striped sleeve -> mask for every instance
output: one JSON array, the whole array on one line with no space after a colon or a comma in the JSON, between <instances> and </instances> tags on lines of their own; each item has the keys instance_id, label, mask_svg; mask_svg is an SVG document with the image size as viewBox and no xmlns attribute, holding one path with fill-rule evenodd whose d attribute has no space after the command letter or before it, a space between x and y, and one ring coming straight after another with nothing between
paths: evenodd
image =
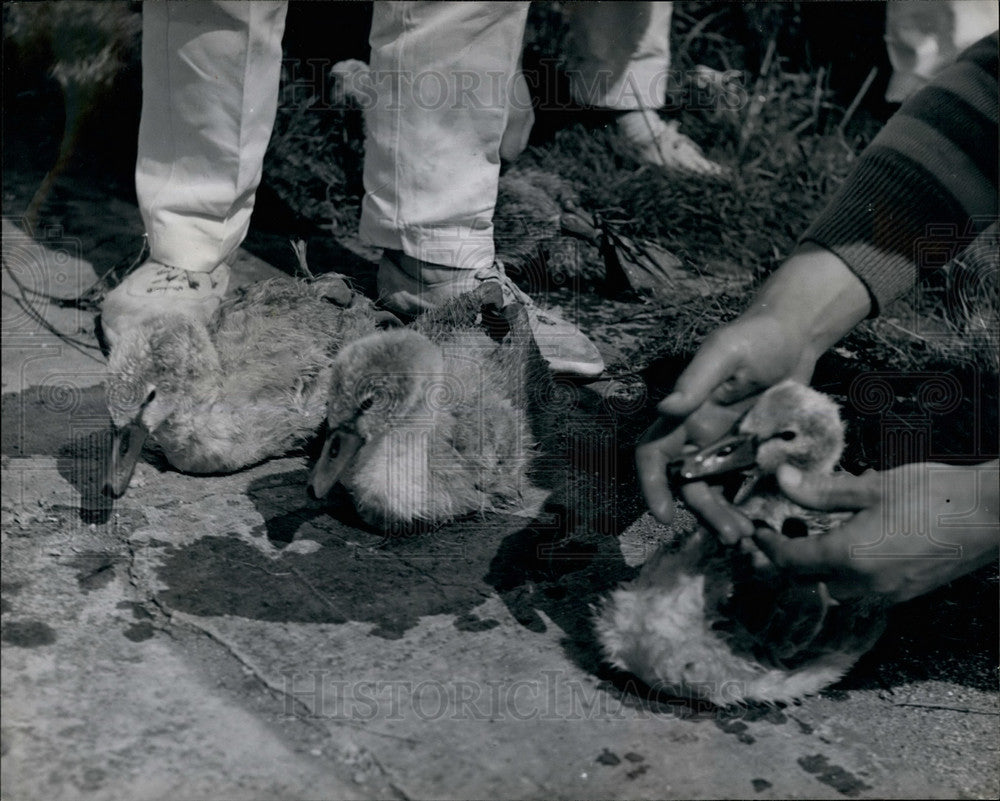
<instances>
[{"instance_id":1,"label":"striped sleeve","mask_svg":"<svg viewBox=\"0 0 1000 801\"><path fill-rule=\"evenodd\" d=\"M930 84L905 103L863 153L841 188L800 240L820 245L840 257L869 288L874 314L914 285L921 267L940 266L996 219L997 211L998 130L997 33L978 41Z\"/></svg>"}]
</instances>

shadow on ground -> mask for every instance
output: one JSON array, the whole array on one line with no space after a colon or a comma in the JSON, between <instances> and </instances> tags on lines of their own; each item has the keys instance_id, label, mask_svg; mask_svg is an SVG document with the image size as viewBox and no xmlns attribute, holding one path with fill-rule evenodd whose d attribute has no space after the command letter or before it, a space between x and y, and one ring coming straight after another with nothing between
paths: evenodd
<instances>
[{"instance_id":1,"label":"shadow on ground","mask_svg":"<svg viewBox=\"0 0 1000 801\"><path fill-rule=\"evenodd\" d=\"M258 620L338 623L353 621L372 623L372 635L397 639L426 615L451 614L460 630L482 630L499 625L496 620L479 618L474 611L495 591L519 623L532 631L544 631L550 620L564 632L563 645L569 658L586 671L622 682L602 668L590 626L590 605L637 572L623 562L616 537L643 512L631 464L632 444L651 409L645 395L636 410L609 402L582 388L567 383L560 388L572 423L555 437L567 443L564 453L543 457L539 469L554 478L549 502L534 519L499 515L460 521L432 531L391 537L372 530L355 515L346 496L336 494L327 507L307 500L304 490L307 474L304 469L254 479L246 491L264 520L257 530L261 548L223 532L206 535L188 547L165 549L160 577L166 587L159 599L170 607L198 615L230 615ZM915 680L940 679L983 690L996 690L994 659L998 644L996 568L988 568L895 609L889 629L878 644L834 690L883 689ZM80 506L71 512L84 524L109 522L114 506L100 491L101 473L109 444L103 387L72 387L53 384L3 396L3 455L9 457L40 455L55 457L58 471L80 494ZM858 459L877 446L878 427L847 409L859 440L851 458ZM280 552L296 539L316 542L313 553ZM622 692L643 696L625 681ZM977 394L966 402L982 402Z\"/></svg>"},{"instance_id":2,"label":"shadow on ground","mask_svg":"<svg viewBox=\"0 0 1000 801\"><path fill-rule=\"evenodd\" d=\"M55 456L58 471L79 493L80 501L76 512L80 522L87 524L105 524L113 511L113 502L102 494L103 471L111 444L110 425L103 386L77 387L65 384L32 387L22 393L6 393L2 399L3 428L2 451L4 456Z\"/></svg>"},{"instance_id":3,"label":"shadow on ground","mask_svg":"<svg viewBox=\"0 0 1000 801\"><path fill-rule=\"evenodd\" d=\"M158 574L165 587L159 601L172 608L198 615L231 615L260 620L328 623L371 622L373 636L399 638L425 615L454 614L456 628L475 631L495 627L499 621L479 618L474 610L497 592L519 622L535 632L546 629L545 616L566 632L564 644L571 658L593 671L597 665L589 629L590 604L633 571L625 566L615 535L637 515L616 514L615 476L628 474L614 429L607 419L592 419L565 438L567 455L547 455L538 462L536 480L555 488L536 517L497 514L458 521L429 531L388 535L364 525L354 513L346 496L335 494L325 505L306 500L304 468L251 481L248 494L264 520L252 533L262 539L260 546L225 534L204 536L192 545L169 550ZM575 409L585 403L600 404L581 391L563 397ZM310 554L287 548L293 540L316 543Z\"/></svg>"}]
</instances>

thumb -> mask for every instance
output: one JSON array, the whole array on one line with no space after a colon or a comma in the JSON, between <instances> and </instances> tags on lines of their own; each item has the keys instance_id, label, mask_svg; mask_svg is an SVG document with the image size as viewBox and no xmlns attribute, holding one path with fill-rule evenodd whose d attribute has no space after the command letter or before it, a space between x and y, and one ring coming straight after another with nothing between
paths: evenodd
<instances>
[{"instance_id":1,"label":"thumb","mask_svg":"<svg viewBox=\"0 0 1000 801\"><path fill-rule=\"evenodd\" d=\"M695 355L691 362L678 379L671 393L658 404L658 411L662 414L684 418L708 400L714 390L733 376L734 369L739 366L740 355L730 350L703 346Z\"/></svg>"},{"instance_id":2,"label":"thumb","mask_svg":"<svg viewBox=\"0 0 1000 801\"><path fill-rule=\"evenodd\" d=\"M862 476L856 476L846 473L817 475L805 473L787 464L779 467L776 475L782 492L791 500L807 508L824 511L855 511L875 505L881 500L881 479L879 473L869 472Z\"/></svg>"}]
</instances>

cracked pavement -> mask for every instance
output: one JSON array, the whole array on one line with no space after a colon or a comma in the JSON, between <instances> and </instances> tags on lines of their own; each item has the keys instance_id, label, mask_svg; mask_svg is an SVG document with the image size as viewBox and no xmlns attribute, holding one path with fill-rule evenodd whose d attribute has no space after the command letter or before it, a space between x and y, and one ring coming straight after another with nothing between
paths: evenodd
<instances>
[{"instance_id":1,"label":"cracked pavement","mask_svg":"<svg viewBox=\"0 0 1000 801\"><path fill-rule=\"evenodd\" d=\"M290 456L228 476L193 477L144 461L125 497L111 505L96 492L107 421L103 395L103 360L93 346L91 314L46 302L47 296L75 297L97 278L80 242L60 232L33 243L4 219L3 476L3 799L424 798L996 797L998 736L995 639L942 652L901 630L888 635L887 645L830 692L790 708L722 711L643 697L599 664L589 626L590 604L633 571L665 532L643 514L620 458L602 463L618 473L609 481L583 470L574 491L590 503L590 516L539 502L536 515L478 518L409 537L387 537L361 526L348 509L326 509L305 498L306 456ZM245 252L235 268L238 283L275 272ZM608 435L622 456L641 418ZM115 218L136 237L141 231L136 210L123 206ZM981 633L991 618L964 629L958 607L952 633Z\"/></svg>"}]
</instances>

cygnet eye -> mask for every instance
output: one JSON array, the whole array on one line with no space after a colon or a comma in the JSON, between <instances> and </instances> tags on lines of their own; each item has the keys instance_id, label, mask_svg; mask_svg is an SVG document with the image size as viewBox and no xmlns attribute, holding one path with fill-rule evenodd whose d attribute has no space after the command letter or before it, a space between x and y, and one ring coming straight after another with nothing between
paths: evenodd
<instances>
[{"instance_id":1,"label":"cygnet eye","mask_svg":"<svg viewBox=\"0 0 1000 801\"><path fill-rule=\"evenodd\" d=\"M797 432L790 430L785 430L778 433L776 437L783 440L788 441L794 440L798 436Z\"/></svg>"},{"instance_id":2,"label":"cygnet eye","mask_svg":"<svg viewBox=\"0 0 1000 801\"><path fill-rule=\"evenodd\" d=\"M362 414L370 410L376 412L388 409L390 404L390 395L386 378L382 376L365 378L354 390L354 396L357 400L357 414Z\"/></svg>"}]
</instances>

